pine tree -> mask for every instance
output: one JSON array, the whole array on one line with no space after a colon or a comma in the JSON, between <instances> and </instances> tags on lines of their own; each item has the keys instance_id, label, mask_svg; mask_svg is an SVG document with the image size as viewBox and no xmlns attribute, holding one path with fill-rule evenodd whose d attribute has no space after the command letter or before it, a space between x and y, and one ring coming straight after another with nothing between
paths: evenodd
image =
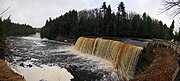
<instances>
[{"instance_id":1,"label":"pine tree","mask_svg":"<svg viewBox=\"0 0 180 81\"><path fill-rule=\"evenodd\" d=\"M126 18L126 14L125 7L123 2L120 2L119 6L118 4L118 10L117 14L121 15L120 16L120 18L121 20Z\"/></svg>"},{"instance_id":2,"label":"pine tree","mask_svg":"<svg viewBox=\"0 0 180 81\"><path fill-rule=\"evenodd\" d=\"M169 30L170 35L170 39L173 39L174 37L173 30L174 32L174 23L175 23L173 19L171 26L170 27L170 32Z\"/></svg>"},{"instance_id":3,"label":"pine tree","mask_svg":"<svg viewBox=\"0 0 180 81\"><path fill-rule=\"evenodd\" d=\"M102 9L103 15L105 16L107 8L106 3L107 2L103 2L103 4L101 8L99 9Z\"/></svg>"}]
</instances>

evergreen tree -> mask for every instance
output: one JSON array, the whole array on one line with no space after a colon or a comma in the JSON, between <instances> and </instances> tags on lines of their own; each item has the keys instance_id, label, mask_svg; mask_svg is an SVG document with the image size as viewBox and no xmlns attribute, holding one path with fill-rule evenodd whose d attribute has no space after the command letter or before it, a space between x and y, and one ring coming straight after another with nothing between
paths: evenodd
<instances>
[{"instance_id":1,"label":"evergreen tree","mask_svg":"<svg viewBox=\"0 0 180 81\"><path fill-rule=\"evenodd\" d=\"M173 39L174 37L173 30L174 32L174 20L173 20L171 25L170 28L170 33L169 31L170 35L170 39Z\"/></svg>"},{"instance_id":2,"label":"evergreen tree","mask_svg":"<svg viewBox=\"0 0 180 81\"><path fill-rule=\"evenodd\" d=\"M180 29L179 27L179 31L176 35L176 40L179 41L180 41Z\"/></svg>"},{"instance_id":3,"label":"evergreen tree","mask_svg":"<svg viewBox=\"0 0 180 81\"><path fill-rule=\"evenodd\" d=\"M170 30L166 28L168 28L166 24L164 24L164 29L165 27L164 31L165 29L165 38L163 39L170 40L170 31L169 33Z\"/></svg>"},{"instance_id":4,"label":"evergreen tree","mask_svg":"<svg viewBox=\"0 0 180 81\"><path fill-rule=\"evenodd\" d=\"M107 2L103 2L103 4L101 8L99 9L102 9L103 15L105 16L107 8L106 3Z\"/></svg>"},{"instance_id":5,"label":"evergreen tree","mask_svg":"<svg viewBox=\"0 0 180 81\"><path fill-rule=\"evenodd\" d=\"M174 21L172 24L170 28L169 28L164 24L160 21L151 18L147 13L143 13L143 15L137 14L133 12L129 13L126 13L124 3L122 2L121 1L117 8L118 9L117 14L114 14L111 9L111 5L106 6L106 2L103 2L103 3L100 8L93 9L89 10L83 10L78 12L74 10L68 12L54 19L49 18L46 22L45 26L42 28L41 32L41 36L44 37L51 39L55 39L56 37L60 37L77 38L81 36L96 36L100 37L104 36L117 37L129 37L148 38L158 38L170 40L173 35L174 23Z\"/></svg>"},{"instance_id":6,"label":"evergreen tree","mask_svg":"<svg viewBox=\"0 0 180 81\"><path fill-rule=\"evenodd\" d=\"M11 26L11 21L9 16L8 19L6 19L2 21L0 17L0 40L6 39L5 38L7 35L9 31Z\"/></svg>"},{"instance_id":7,"label":"evergreen tree","mask_svg":"<svg viewBox=\"0 0 180 81\"><path fill-rule=\"evenodd\" d=\"M127 22L126 17L125 7L123 2L120 2L120 3L117 8L118 8L117 15L117 32L119 33L116 33L120 36L127 36L129 32L127 32L131 29L129 28L128 28L127 24L128 26Z\"/></svg>"},{"instance_id":8,"label":"evergreen tree","mask_svg":"<svg viewBox=\"0 0 180 81\"><path fill-rule=\"evenodd\" d=\"M118 10L117 14L121 15L120 16L121 21L122 20L126 18L126 16L125 7L123 2L120 2L119 6L118 4Z\"/></svg>"}]
</instances>

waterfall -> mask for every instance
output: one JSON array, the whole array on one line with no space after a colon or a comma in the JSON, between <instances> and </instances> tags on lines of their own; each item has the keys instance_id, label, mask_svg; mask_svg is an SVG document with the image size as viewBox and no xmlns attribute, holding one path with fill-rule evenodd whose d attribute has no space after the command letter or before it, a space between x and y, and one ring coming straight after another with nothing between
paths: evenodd
<instances>
[{"instance_id":1,"label":"waterfall","mask_svg":"<svg viewBox=\"0 0 180 81\"><path fill-rule=\"evenodd\" d=\"M125 77L125 78L129 80L129 79L133 78L135 72L135 68L138 60L139 54L141 53L142 47L135 46L128 44L123 43L118 41L108 40L109 39L93 38L89 38L81 37L76 41L75 48L75 49L83 53L87 54L91 54L108 60L112 63L119 73Z\"/></svg>"}]
</instances>

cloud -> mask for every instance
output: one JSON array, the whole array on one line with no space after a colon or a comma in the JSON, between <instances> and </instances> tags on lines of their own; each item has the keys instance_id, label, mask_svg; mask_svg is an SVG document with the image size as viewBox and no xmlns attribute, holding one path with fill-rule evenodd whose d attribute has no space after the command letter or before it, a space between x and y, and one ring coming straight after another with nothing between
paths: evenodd
<instances>
[{"instance_id":1,"label":"cloud","mask_svg":"<svg viewBox=\"0 0 180 81\"><path fill-rule=\"evenodd\" d=\"M117 7L120 2L123 1L125 4L126 10L129 11L134 11L141 14L144 12L146 12L151 16L160 20L163 20L164 22L168 21L158 16L158 5L160 5L160 1L162 0L0 0L1 5L0 6L0 12L5 9L14 1L13 5L5 14L4 12L3 18L7 18L10 14L11 16L11 20L14 22L24 23L32 25L34 27L40 27L44 26L46 20L50 17L55 18L61 15L70 10L74 9L80 11L78 10L88 9L92 9L101 7L101 6L104 1L108 5L110 4L113 11L117 11Z\"/></svg>"}]
</instances>

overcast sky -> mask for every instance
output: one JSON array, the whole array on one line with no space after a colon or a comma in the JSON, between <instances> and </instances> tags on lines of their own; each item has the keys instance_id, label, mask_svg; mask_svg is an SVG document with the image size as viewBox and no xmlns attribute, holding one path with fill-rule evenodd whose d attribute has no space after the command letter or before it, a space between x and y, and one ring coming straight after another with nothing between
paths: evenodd
<instances>
[{"instance_id":1,"label":"overcast sky","mask_svg":"<svg viewBox=\"0 0 180 81\"><path fill-rule=\"evenodd\" d=\"M151 17L162 21L162 22L167 24L168 27L171 23L173 19L168 16L165 14L161 14L162 2L162 0L4 0L0 0L0 12L1 12L7 8L8 6L12 4L12 6L8 11L3 14L3 18L7 18L10 14L12 22L21 23L25 23L30 25L34 27L40 27L44 26L46 20L50 17L53 19L61 15L70 10L74 9L79 11L85 9L92 9L101 7L102 3L105 2L106 2L107 5L110 4L113 11L117 11L117 7L120 2L121 1L123 1L125 4L126 11L134 11L140 14L144 14L142 13L145 12L151 16Z\"/></svg>"}]
</instances>

